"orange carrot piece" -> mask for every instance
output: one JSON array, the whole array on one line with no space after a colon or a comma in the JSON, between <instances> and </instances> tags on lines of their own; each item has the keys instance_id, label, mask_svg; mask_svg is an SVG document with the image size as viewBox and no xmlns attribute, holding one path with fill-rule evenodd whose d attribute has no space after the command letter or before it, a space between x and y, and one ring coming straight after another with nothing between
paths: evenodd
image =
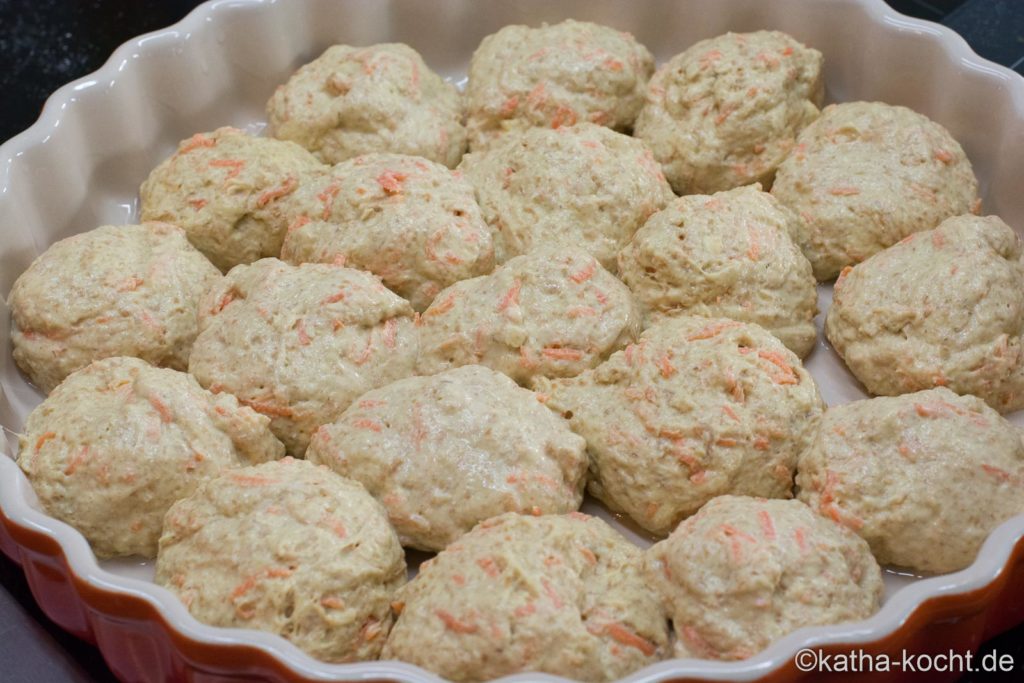
<instances>
[{"instance_id":1,"label":"orange carrot piece","mask_svg":"<svg viewBox=\"0 0 1024 683\"><path fill-rule=\"evenodd\" d=\"M43 434L37 439L35 446L35 450L36 452L40 451L43 445L48 441L56 437L56 433L51 431Z\"/></svg>"},{"instance_id":2,"label":"orange carrot piece","mask_svg":"<svg viewBox=\"0 0 1024 683\"><path fill-rule=\"evenodd\" d=\"M354 422L355 426L360 428L369 430L380 433L383 429L383 425L376 421L368 419L359 419Z\"/></svg>"},{"instance_id":3,"label":"orange carrot piece","mask_svg":"<svg viewBox=\"0 0 1024 683\"><path fill-rule=\"evenodd\" d=\"M187 140L181 143L178 150L178 155L185 154L198 148L209 148L215 146L216 141L208 137L201 133L197 133Z\"/></svg>"},{"instance_id":4,"label":"orange carrot piece","mask_svg":"<svg viewBox=\"0 0 1024 683\"><path fill-rule=\"evenodd\" d=\"M150 403L160 416L162 422L167 423L171 422L173 418L173 414L168 406L160 400L162 399L155 396L149 396L148 399Z\"/></svg>"},{"instance_id":5,"label":"orange carrot piece","mask_svg":"<svg viewBox=\"0 0 1024 683\"><path fill-rule=\"evenodd\" d=\"M63 473L68 476L72 475L89 457L89 450L88 446L83 446L69 461Z\"/></svg>"},{"instance_id":6,"label":"orange carrot piece","mask_svg":"<svg viewBox=\"0 0 1024 683\"><path fill-rule=\"evenodd\" d=\"M476 633L479 629L478 624L471 622L461 621L449 612L443 609L439 609L434 612L444 623L446 628L456 633L465 634L469 634Z\"/></svg>"},{"instance_id":7,"label":"orange carrot piece","mask_svg":"<svg viewBox=\"0 0 1024 683\"><path fill-rule=\"evenodd\" d=\"M839 187L834 187L829 190L829 194L836 196L851 196L860 194L860 190L857 188L849 186L837 186Z\"/></svg>"},{"instance_id":8,"label":"orange carrot piece","mask_svg":"<svg viewBox=\"0 0 1024 683\"><path fill-rule=\"evenodd\" d=\"M578 283L582 283L590 279L594 274L596 270L596 261L591 261L588 265L579 271L570 275L570 279L574 282Z\"/></svg>"},{"instance_id":9,"label":"orange carrot piece","mask_svg":"<svg viewBox=\"0 0 1024 683\"><path fill-rule=\"evenodd\" d=\"M498 307L498 311L504 311L510 307L519 303L519 295L521 290L522 284L521 280L517 278L513 281L513 284L500 301Z\"/></svg>"},{"instance_id":10,"label":"orange carrot piece","mask_svg":"<svg viewBox=\"0 0 1024 683\"><path fill-rule=\"evenodd\" d=\"M376 179L377 182L387 195L391 195L400 194L403 189L402 183L407 179L407 175L400 172L388 170L380 174Z\"/></svg>"},{"instance_id":11,"label":"orange carrot piece","mask_svg":"<svg viewBox=\"0 0 1024 683\"><path fill-rule=\"evenodd\" d=\"M647 656L653 656L656 652L656 648L652 643L616 621L607 625L606 630L609 636L621 644L638 650Z\"/></svg>"},{"instance_id":12,"label":"orange carrot piece","mask_svg":"<svg viewBox=\"0 0 1024 683\"><path fill-rule=\"evenodd\" d=\"M556 360L577 361L583 358L583 353L579 350L570 348L556 347L544 347L541 352L545 357Z\"/></svg>"},{"instance_id":13,"label":"orange carrot piece","mask_svg":"<svg viewBox=\"0 0 1024 683\"><path fill-rule=\"evenodd\" d=\"M716 336L725 330L740 325L736 322L715 322L706 326L697 332L687 337L687 341L694 341L708 339Z\"/></svg>"},{"instance_id":14,"label":"orange carrot piece","mask_svg":"<svg viewBox=\"0 0 1024 683\"><path fill-rule=\"evenodd\" d=\"M267 189L258 198L256 204L259 209L274 201L295 191L298 185L297 179L289 174L279 187Z\"/></svg>"}]
</instances>

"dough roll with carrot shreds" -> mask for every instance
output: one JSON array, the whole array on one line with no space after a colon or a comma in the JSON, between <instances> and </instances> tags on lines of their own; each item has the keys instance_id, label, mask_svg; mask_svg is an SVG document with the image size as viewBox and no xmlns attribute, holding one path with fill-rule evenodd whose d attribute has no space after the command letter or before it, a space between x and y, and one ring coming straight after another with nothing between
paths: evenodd
<instances>
[{"instance_id":1,"label":"dough roll with carrot shreds","mask_svg":"<svg viewBox=\"0 0 1024 683\"><path fill-rule=\"evenodd\" d=\"M252 264L235 268L204 296L199 315L199 332L189 363L189 371L210 391L232 393L244 404L271 418L271 428L293 456L302 456L315 429L339 417L354 399L367 391L412 374L418 349L410 304L385 288L378 278L368 273L331 264L303 264L295 267L275 259L263 259Z\"/></svg>"},{"instance_id":2,"label":"dough roll with carrot shreds","mask_svg":"<svg viewBox=\"0 0 1024 683\"><path fill-rule=\"evenodd\" d=\"M269 430L269 419L242 405L228 394L215 395L202 389L192 376L175 370L156 368L137 358L115 357L99 360L70 375L30 414L19 440L18 464L25 473L46 512L81 531L98 557L155 556L164 516L169 506L224 470L281 458L285 449Z\"/></svg>"},{"instance_id":3,"label":"dough roll with carrot shreds","mask_svg":"<svg viewBox=\"0 0 1024 683\"><path fill-rule=\"evenodd\" d=\"M944 385L956 393L977 395L1001 413L1024 408L1024 354L1021 337L1024 326L1024 270L1020 237L997 216L977 217L968 215L948 219L933 230L914 233L856 266L845 269L835 285L833 301L825 322L825 334L853 373L873 395L896 395Z\"/></svg>"},{"instance_id":4,"label":"dough roll with carrot shreds","mask_svg":"<svg viewBox=\"0 0 1024 683\"><path fill-rule=\"evenodd\" d=\"M373 272L393 291L410 301L416 310L423 311L440 290L458 281L492 272L495 262L493 230L484 222L471 185L456 172L421 157L390 154L366 154L341 163L309 180L288 198L289 228L283 244L281 259L291 263L314 262L336 263Z\"/></svg>"},{"instance_id":5,"label":"dough roll with carrot shreds","mask_svg":"<svg viewBox=\"0 0 1024 683\"><path fill-rule=\"evenodd\" d=\"M278 256L288 223L281 200L295 191L305 182L308 174L322 167L317 160L299 146L289 142L251 136L239 129L224 127L209 133L199 133L181 142L176 152L153 170L140 188L140 212L143 221L165 221L184 228L190 242L223 271L261 258Z\"/></svg>"},{"instance_id":6,"label":"dough roll with carrot shreds","mask_svg":"<svg viewBox=\"0 0 1024 683\"><path fill-rule=\"evenodd\" d=\"M324 163L333 164L363 154L383 152L421 156L454 169L466 148L466 133L462 123L462 98L455 86L430 69L414 49L402 43L386 43L362 47L339 45L330 47L316 59L300 67L285 84L278 87L266 106L270 133L277 138L298 143Z\"/></svg>"},{"instance_id":7,"label":"dough roll with carrot shreds","mask_svg":"<svg viewBox=\"0 0 1024 683\"><path fill-rule=\"evenodd\" d=\"M796 500L770 500L729 495L715 498L684 522L667 538L646 551L646 577L666 606L675 627L674 657L730 660L747 659L796 629L866 619L878 610L884 589L881 571L866 542L849 529L813 512L808 506Z\"/></svg>"},{"instance_id":8,"label":"dough roll with carrot shreds","mask_svg":"<svg viewBox=\"0 0 1024 683\"><path fill-rule=\"evenodd\" d=\"M586 439L591 460L590 492L614 510L629 515L637 524L655 534L664 535L714 497L729 494L789 499L797 456L811 442L824 406L811 375L802 367L799 359L771 334L759 326L727 319L681 316L652 325L638 339L599 366L572 379L535 379L535 389L547 397L546 405L568 419L573 430Z\"/></svg>"},{"instance_id":9,"label":"dough roll with carrot shreds","mask_svg":"<svg viewBox=\"0 0 1024 683\"><path fill-rule=\"evenodd\" d=\"M402 379L362 395L335 421L321 427L314 435L305 457L361 482L384 506L404 545L431 551L441 550L481 521L507 511L542 514L566 513L580 508L588 462L585 441L571 431L565 421L545 408L534 393L518 386L509 377L480 366L466 366L431 376Z\"/></svg>"},{"instance_id":10,"label":"dough roll with carrot shreds","mask_svg":"<svg viewBox=\"0 0 1024 683\"><path fill-rule=\"evenodd\" d=\"M531 127L555 128L588 122L628 133L643 103L644 88L654 69L654 58L631 34L593 23L567 20L557 24L534 27L510 25L484 38L471 59L466 93L467 127L471 150L477 151Z\"/></svg>"},{"instance_id":11,"label":"dough roll with carrot shreds","mask_svg":"<svg viewBox=\"0 0 1024 683\"><path fill-rule=\"evenodd\" d=\"M653 215L619 254L619 274L634 293L649 323L677 314L717 316L760 324L780 339L791 350L802 358L811 352L818 337L813 319L817 312L817 290L811 267L790 236L795 232L796 217L756 184L710 195L691 195L674 200L666 209Z\"/></svg>"},{"instance_id":12,"label":"dough roll with carrot shreds","mask_svg":"<svg viewBox=\"0 0 1024 683\"><path fill-rule=\"evenodd\" d=\"M841 405L827 410L815 440L799 458L797 479L800 499L826 516L852 529L867 541L879 562L925 572L951 572L970 566L985 539L1002 522L1024 511L1024 447L1021 432L976 396L959 396L943 387L895 397L880 397Z\"/></svg>"},{"instance_id":13,"label":"dough roll with carrot shreds","mask_svg":"<svg viewBox=\"0 0 1024 683\"><path fill-rule=\"evenodd\" d=\"M503 373L525 386L537 376L571 377L601 362L606 356L636 338L642 320L629 289L601 266L596 258L576 248L563 249L547 247L512 259L489 275L462 281L441 292L418 320L420 352L417 368L421 374L433 374L462 365L481 364Z\"/></svg>"},{"instance_id":14,"label":"dough roll with carrot shreds","mask_svg":"<svg viewBox=\"0 0 1024 683\"><path fill-rule=\"evenodd\" d=\"M372 660L378 656L393 622L390 605L395 590L406 581L406 563L400 544L381 507L358 483L339 476L325 468L291 458L228 472L204 484L192 495L176 503L167 513L156 566L156 581L179 597L197 620L214 626L257 629L280 635L316 659L329 662Z\"/></svg>"},{"instance_id":15,"label":"dough roll with carrot shreds","mask_svg":"<svg viewBox=\"0 0 1024 683\"><path fill-rule=\"evenodd\" d=\"M876 102L850 102L826 106L820 118L803 130L791 155L780 165L771 192L800 218L795 239L812 264L816 278L822 281L836 277L844 267L858 263L915 232L929 230L948 217L980 211L977 180L964 150L943 126L907 108Z\"/></svg>"},{"instance_id":16,"label":"dough roll with carrot shreds","mask_svg":"<svg viewBox=\"0 0 1024 683\"><path fill-rule=\"evenodd\" d=\"M189 243L182 229L166 223L146 223L139 225L104 226L55 242L16 279L7 302L11 309L13 357L19 368L45 393L52 390L71 373L98 359L117 356L136 356L152 364L185 371L197 328L197 311L202 294L220 279L220 272Z\"/></svg>"},{"instance_id":17,"label":"dough roll with carrot shreds","mask_svg":"<svg viewBox=\"0 0 1024 683\"><path fill-rule=\"evenodd\" d=\"M486 222L495 229L498 263L541 247L582 248L597 257L605 268L614 271L617 253L645 221L674 197L650 151L638 140L592 123L554 129L533 127L520 134L510 135L486 151L468 154L459 167L473 186Z\"/></svg>"},{"instance_id":18,"label":"dough roll with carrot shreds","mask_svg":"<svg viewBox=\"0 0 1024 683\"><path fill-rule=\"evenodd\" d=\"M730 33L699 42L661 66L648 83L645 103L636 122L635 135L649 145L675 191L680 195L715 192L758 182L769 186L778 166L793 148L797 134L817 117L823 99L822 54L778 31L760 31L751 33Z\"/></svg>"},{"instance_id":19,"label":"dough roll with carrot shreds","mask_svg":"<svg viewBox=\"0 0 1024 683\"><path fill-rule=\"evenodd\" d=\"M519 672L543 672L590 682L613 681L665 657L669 648L668 624L661 606L642 574L642 552L600 519L576 512L565 515L528 516L509 513L485 521L422 566L418 576L398 591L393 606L397 619L382 653L382 658L395 658L418 665L456 682L485 681Z\"/></svg>"}]
</instances>

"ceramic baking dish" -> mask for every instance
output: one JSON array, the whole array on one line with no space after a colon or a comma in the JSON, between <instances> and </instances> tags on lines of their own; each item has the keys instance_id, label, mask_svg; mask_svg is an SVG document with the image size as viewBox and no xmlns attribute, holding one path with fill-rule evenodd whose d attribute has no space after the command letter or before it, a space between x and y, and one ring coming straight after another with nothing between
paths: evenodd
<instances>
[{"instance_id":1,"label":"ceramic baking dish","mask_svg":"<svg viewBox=\"0 0 1024 683\"><path fill-rule=\"evenodd\" d=\"M178 24L123 44L100 70L55 92L35 125L0 148L0 294L6 298L14 279L53 241L103 224L133 221L139 181L186 136L227 124L261 130L264 101L292 70L333 43L409 42L433 68L457 82L463 80L471 53L482 37L506 24L551 22L570 17L596 21L633 32L662 62L698 40L732 30L781 29L825 53L829 100L875 99L910 106L943 123L962 142L981 180L985 211L1024 227L1024 156L1010 151L1024 149L1024 79L975 55L961 38L945 28L899 15L877 0L422 0L226 0L204 4ZM279 637L253 631L212 628L196 622L170 593L152 584L149 563L125 560L98 563L80 533L40 512L29 484L11 459L0 455L0 549L24 567L33 593L45 612L65 629L98 645L115 673L125 681L290 681L357 680L438 681L435 675L394 661L330 666L313 660ZM854 647L873 653L964 651L1024 619L1024 515L997 528L970 569L926 580L888 572L886 602L879 613L863 622L797 631L750 660L734 663L675 660L654 665L626 679L632 683L674 680L828 680L826 675L799 673L793 655L804 646L840 653ZM6 434L3 450L15 453L14 433L41 397L15 369L10 353L9 314L0 315L0 421ZM829 405L865 395L823 341L807 362ZM563 681L554 677L531 674L502 679L508 681ZM821 309L826 311L832 291L820 288ZM588 510L611 519L606 511L588 503ZM871 680L899 680L897 672Z\"/></svg>"}]
</instances>

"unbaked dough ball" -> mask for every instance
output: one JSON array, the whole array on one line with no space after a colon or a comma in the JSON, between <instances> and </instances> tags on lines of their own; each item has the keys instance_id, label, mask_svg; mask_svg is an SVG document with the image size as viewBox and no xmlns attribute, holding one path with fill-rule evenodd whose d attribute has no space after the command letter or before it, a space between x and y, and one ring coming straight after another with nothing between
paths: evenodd
<instances>
[{"instance_id":1,"label":"unbaked dough ball","mask_svg":"<svg viewBox=\"0 0 1024 683\"><path fill-rule=\"evenodd\" d=\"M174 505L167 514L157 562L156 581L176 594L197 620L215 626L258 629L280 635L316 659L337 662L377 659L392 623L390 604L394 591L406 581L405 557L383 509L361 485L308 462L286 458L278 462L232 471L204 484L196 493Z\"/></svg>"},{"instance_id":2,"label":"unbaked dough ball","mask_svg":"<svg viewBox=\"0 0 1024 683\"><path fill-rule=\"evenodd\" d=\"M963 149L944 127L909 109L877 102L853 102L826 106L820 118L800 133L795 150L779 168L771 193L801 217L796 240L812 264L818 280L832 279L846 266L856 264L912 233L933 228L944 219L980 209L975 176Z\"/></svg>"},{"instance_id":3,"label":"unbaked dough ball","mask_svg":"<svg viewBox=\"0 0 1024 683\"><path fill-rule=\"evenodd\" d=\"M1020 237L998 217L962 216L946 220L935 230L916 233L847 271L836 282L832 305L826 318L825 334L850 369L871 394L896 395L944 385L959 394L975 394L1003 413L1024 407L1024 354L1021 337L1024 326L1024 269Z\"/></svg>"},{"instance_id":4,"label":"unbaked dough ball","mask_svg":"<svg viewBox=\"0 0 1024 683\"><path fill-rule=\"evenodd\" d=\"M389 152L421 156L453 168L458 164L466 145L466 134L462 122L462 105L460 92L426 65L418 52L404 44L393 43L359 47L336 45L328 48L320 57L298 69L285 84L279 87L267 103L268 124L274 137L296 142L325 163L337 163L358 155L375 152Z\"/></svg>"},{"instance_id":5,"label":"unbaked dough ball","mask_svg":"<svg viewBox=\"0 0 1024 683\"><path fill-rule=\"evenodd\" d=\"M155 368L136 358L116 357L99 360L69 376L29 416L19 440L18 462L47 513L75 527L86 537L98 557L137 555L154 557L165 513L174 502L192 493L200 483L218 475L222 470L283 457L284 448L268 429L269 419L245 407L228 394L214 395L202 389L192 376L174 370Z\"/></svg>"},{"instance_id":6,"label":"unbaked dough ball","mask_svg":"<svg viewBox=\"0 0 1024 683\"><path fill-rule=\"evenodd\" d=\"M625 132L630 130L643 103L644 89L654 69L654 60L650 52L628 33L588 22L568 21L534 28L522 25L509 25L484 38L471 60L466 91L467 127L471 147L477 151L509 132L518 132L534 126L555 128L589 122Z\"/></svg>"},{"instance_id":7,"label":"unbaked dough ball","mask_svg":"<svg viewBox=\"0 0 1024 683\"><path fill-rule=\"evenodd\" d=\"M641 318L629 289L604 269L594 257L576 248L555 249L544 248L512 259L489 275L460 282L441 292L419 320L420 352L418 371L425 375L464 365L479 364L498 370L525 385L536 376L571 377L600 363L602 359L638 336Z\"/></svg>"},{"instance_id":8,"label":"unbaked dough ball","mask_svg":"<svg viewBox=\"0 0 1024 683\"><path fill-rule=\"evenodd\" d=\"M1024 512L1024 447L1021 432L974 395L961 397L942 387L916 393L858 401L827 410L812 446L799 457L797 481L800 500L865 537L878 561L926 572L951 572L970 566L989 533L1006 519Z\"/></svg>"},{"instance_id":9,"label":"unbaked dough ball","mask_svg":"<svg viewBox=\"0 0 1024 683\"><path fill-rule=\"evenodd\" d=\"M301 456L316 428L337 418L355 398L369 390L412 374L417 350L412 310L408 303L388 290L371 274L330 264L289 265L275 259L264 259L248 266L235 267L218 286L207 292L200 310L200 330L188 367L202 385L215 392L226 391L237 396L240 401L271 418L271 428L292 455Z\"/></svg>"},{"instance_id":10,"label":"unbaked dough ball","mask_svg":"<svg viewBox=\"0 0 1024 683\"><path fill-rule=\"evenodd\" d=\"M619 254L619 274L635 295L650 322L678 312L758 323L773 333L792 351L803 358L813 349L816 339L817 289L810 265L791 238L797 218L757 184L711 195L691 195L675 200L666 209L653 215Z\"/></svg>"},{"instance_id":11,"label":"unbaked dough ball","mask_svg":"<svg viewBox=\"0 0 1024 683\"><path fill-rule=\"evenodd\" d=\"M284 241L281 258L291 263L314 262L336 263L376 273L391 290L410 301L416 310L423 311L440 290L460 280L489 273L494 268L494 247L491 228L484 222L471 185L458 174L441 165L419 157L389 154L370 154L343 162L306 184L290 197L291 226Z\"/></svg>"},{"instance_id":12,"label":"unbaked dough ball","mask_svg":"<svg viewBox=\"0 0 1024 683\"><path fill-rule=\"evenodd\" d=\"M317 430L305 457L361 482L384 505L404 545L427 550L441 550L479 522L505 512L546 514L571 512L580 506L587 467L586 443L560 418L543 407L533 392L519 387L509 377L480 366L466 366L429 377L409 377L363 395L336 421Z\"/></svg>"},{"instance_id":13,"label":"unbaked dough ball","mask_svg":"<svg viewBox=\"0 0 1024 683\"><path fill-rule=\"evenodd\" d=\"M659 660L668 650L667 624L660 604L642 576L642 552L601 520L578 513L534 517L510 513L483 522L422 567L419 575L396 594L398 616L381 658L397 658L423 667L453 681L484 681L518 672L545 672L583 681L612 681Z\"/></svg>"},{"instance_id":14,"label":"unbaked dough ball","mask_svg":"<svg viewBox=\"0 0 1024 683\"><path fill-rule=\"evenodd\" d=\"M668 534L680 521L717 496L728 494L789 498L797 456L813 439L823 407L816 385L797 357L761 326L724 319L682 316L653 325L642 334L639 341L612 355L605 363L572 379L535 381L537 390L548 397L547 406L569 419L572 429L586 439L591 459L590 492L614 510L628 515L642 527L658 535Z\"/></svg>"},{"instance_id":15,"label":"unbaked dough ball","mask_svg":"<svg viewBox=\"0 0 1024 683\"><path fill-rule=\"evenodd\" d=\"M509 136L501 143L483 152L468 154L460 167L474 188L485 219L496 231L499 262L542 246L583 248L597 257L606 268L614 270L616 254L651 214L663 208L673 196L660 168L644 145L639 141L592 123L554 129L531 128L519 135Z\"/></svg>"},{"instance_id":16,"label":"unbaked dough ball","mask_svg":"<svg viewBox=\"0 0 1024 683\"><path fill-rule=\"evenodd\" d=\"M866 619L878 610L883 592L882 574L866 543L848 529L817 514L801 502L724 496L714 499L676 529L669 538L653 546L646 554L648 580L669 610L676 633L675 657L733 660L751 657L782 637L802 627L826 625Z\"/></svg>"},{"instance_id":17,"label":"unbaked dough ball","mask_svg":"<svg viewBox=\"0 0 1024 683\"><path fill-rule=\"evenodd\" d=\"M260 258L278 255L288 223L281 199L296 191L320 165L309 153L293 143L247 135L244 131L225 127L206 134L200 133L180 143L176 153L155 168L140 188L140 210L143 221L167 221L185 229L190 242L224 272L238 264L249 263Z\"/></svg>"},{"instance_id":18,"label":"unbaked dough ball","mask_svg":"<svg viewBox=\"0 0 1024 683\"><path fill-rule=\"evenodd\" d=\"M635 135L648 144L675 190L678 194L709 193L758 182L769 185L777 168L793 147L798 132L817 117L823 97L822 54L775 30L741 34L730 33L697 43L662 66L649 81L645 103L636 122Z\"/></svg>"},{"instance_id":19,"label":"unbaked dough ball","mask_svg":"<svg viewBox=\"0 0 1024 683\"><path fill-rule=\"evenodd\" d=\"M220 279L220 273L188 243L182 230L169 224L147 223L140 225L104 226L60 241L47 248L14 283L8 301L11 310L13 357L19 367L42 391L49 392L68 375L95 360L115 356L135 356L157 365L185 370L197 330L196 313L202 293Z\"/></svg>"}]
</instances>

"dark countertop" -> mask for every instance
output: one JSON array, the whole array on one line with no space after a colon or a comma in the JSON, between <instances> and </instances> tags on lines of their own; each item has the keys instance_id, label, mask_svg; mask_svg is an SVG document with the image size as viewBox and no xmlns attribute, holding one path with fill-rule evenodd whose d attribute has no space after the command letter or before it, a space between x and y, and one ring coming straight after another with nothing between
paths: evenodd
<instances>
[{"instance_id":1,"label":"dark countertop","mask_svg":"<svg viewBox=\"0 0 1024 683\"><path fill-rule=\"evenodd\" d=\"M58 87L99 67L118 45L132 37L176 22L199 3L192 0L0 0L0 92L6 93L0 113L0 140L5 140L29 126L38 115L45 98ZM55 627L36 607L20 568L0 554L0 682L90 683L116 681L96 649ZM1024 0L886 0L897 10L918 17L939 21L959 32L980 55L1024 73ZM1019 667L1024 663L1024 625L983 644L981 651L1013 655ZM981 674L964 676L961 683L999 680ZM1021 680L1019 674L1001 680Z\"/></svg>"}]
</instances>

